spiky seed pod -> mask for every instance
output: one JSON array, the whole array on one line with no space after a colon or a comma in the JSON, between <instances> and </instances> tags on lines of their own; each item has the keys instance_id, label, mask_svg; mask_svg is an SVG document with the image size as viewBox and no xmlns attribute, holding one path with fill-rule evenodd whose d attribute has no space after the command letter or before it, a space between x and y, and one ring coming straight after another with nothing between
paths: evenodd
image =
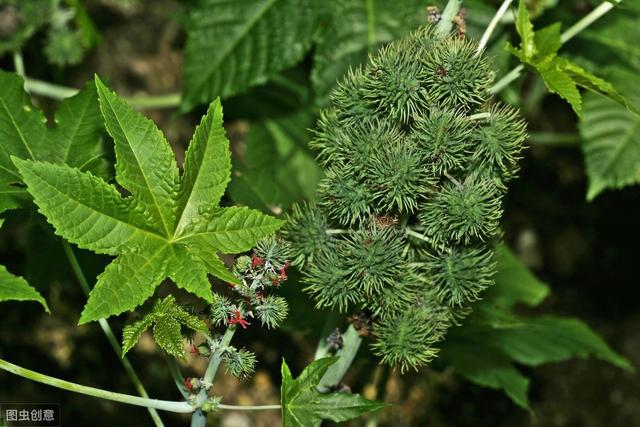
<instances>
[{"instance_id":1,"label":"spiky seed pod","mask_svg":"<svg viewBox=\"0 0 640 427\"><path fill-rule=\"evenodd\" d=\"M412 126L411 136L423 151L425 158L425 164L433 177L439 177L446 173L455 173L464 169L467 165L472 146L473 125L464 111L441 108L432 108L427 115L417 117Z\"/></svg>"},{"instance_id":2,"label":"spiky seed pod","mask_svg":"<svg viewBox=\"0 0 640 427\"><path fill-rule=\"evenodd\" d=\"M438 350L435 344L443 338L450 324L449 316L446 310L438 306L416 305L387 318L374 325L374 332L377 338L371 347L374 354L382 358L383 362L399 367L402 373L410 369L416 369L420 366L428 363L437 355Z\"/></svg>"},{"instance_id":3,"label":"spiky seed pod","mask_svg":"<svg viewBox=\"0 0 640 427\"><path fill-rule=\"evenodd\" d=\"M417 209L419 196L426 192L430 184L421 151L410 141L403 141L402 143L388 144L379 149L379 155L370 156L367 166L364 170L368 177L369 185L375 202L378 206L378 211L386 211L413 212Z\"/></svg>"},{"instance_id":4,"label":"spiky seed pod","mask_svg":"<svg viewBox=\"0 0 640 427\"><path fill-rule=\"evenodd\" d=\"M490 86L493 80L493 75L488 60L482 55L476 55L477 46L473 43L459 38L453 38L438 44L437 48L430 49L422 58L424 78L429 89L429 94L433 102L441 106L453 109L461 109L468 111L481 104L488 98Z\"/></svg>"},{"instance_id":5,"label":"spiky seed pod","mask_svg":"<svg viewBox=\"0 0 640 427\"><path fill-rule=\"evenodd\" d=\"M371 203L373 195L369 188L363 182L352 176L344 169L330 168L319 184L319 192L322 197L321 206L328 212L330 217L345 225L351 225L367 218L373 213L373 207Z\"/></svg>"},{"instance_id":6,"label":"spiky seed pod","mask_svg":"<svg viewBox=\"0 0 640 427\"><path fill-rule=\"evenodd\" d=\"M442 251L427 252L423 256L424 265L423 269L424 277L433 282L434 293L442 303L454 308L466 307L470 303L479 299L480 293L493 283L493 277L496 267L492 251L485 248L461 247L463 248L452 248Z\"/></svg>"},{"instance_id":7,"label":"spiky seed pod","mask_svg":"<svg viewBox=\"0 0 640 427\"><path fill-rule=\"evenodd\" d=\"M371 117L375 115L375 111L364 97L362 83L364 77L362 68L349 69L343 80L339 82L337 86L330 95L330 101L335 107L339 119L346 125L356 123L360 120Z\"/></svg>"},{"instance_id":8,"label":"spiky seed pod","mask_svg":"<svg viewBox=\"0 0 640 427\"><path fill-rule=\"evenodd\" d=\"M303 290L310 294L315 301L316 308L327 308L336 309L342 312L346 312L350 305L360 302L362 298L361 292L354 283L348 280L349 275L348 266L336 251L330 251L322 253L311 262L303 271L303 282L308 285Z\"/></svg>"},{"instance_id":9,"label":"spiky seed pod","mask_svg":"<svg viewBox=\"0 0 640 427\"><path fill-rule=\"evenodd\" d=\"M332 108L320 112L317 124L317 129L312 131L313 137L309 143L310 148L314 149L317 153L316 159L321 166L327 166L334 163L344 163L345 157L344 148L349 145L347 132L350 129L338 118L336 109Z\"/></svg>"},{"instance_id":10,"label":"spiky seed pod","mask_svg":"<svg viewBox=\"0 0 640 427\"><path fill-rule=\"evenodd\" d=\"M263 299L261 303L255 307L256 311L256 315L264 327L265 326L270 329L279 326L286 317L288 313L288 306L285 298L269 295Z\"/></svg>"},{"instance_id":11,"label":"spiky seed pod","mask_svg":"<svg viewBox=\"0 0 640 427\"><path fill-rule=\"evenodd\" d=\"M255 255L267 261L268 261L278 269L292 256L292 249L290 243L279 237L273 236L269 236L258 241L254 250Z\"/></svg>"},{"instance_id":12,"label":"spiky seed pod","mask_svg":"<svg viewBox=\"0 0 640 427\"><path fill-rule=\"evenodd\" d=\"M505 184L517 174L518 165L526 136L526 124L513 107L504 105L494 105L489 109L490 116L486 123L474 129L474 148L473 159L480 169L486 170L490 176L499 178L499 182Z\"/></svg>"},{"instance_id":13,"label":"spiky seed pod","mask_svg":"<svg viewBox=\"0 0 640 427\"><path fill-rule=\"evenodd\" d=\"M223 358L228 373L237 378L246 378L252 375L255 370L256 358L255 354L245 349L237 349L233 348L233 349L224 353Z\"/></svg>"},{"instance_id":14,"label":"spiky seed pod","mask_svg":"<svg viewBox=\"0 0 640 427\"><path fill-rule=\"evenodd\" d=\"M426 235L438 244L446 244L454 242L466 245L474 241L485 241L496 234L502 212L501 207L501 195L492 180L474 175L471 175L461 182L446 181L439 192L422 206L419 216L421 224L425 227Z\"/></svg>"},{"instance_id":15,"label":"spiky seed pod","mask_svg":"<svg viewBox=\"0 0 640 427\"><path fill-rule=\"evenodd\" d=\"M421 64L409 57L414 54L411 42L402 41L398 43L388 45L382 48L380 54L372 57L367 70L367 78L363 79L363 97L369 101L380 115L390 118L401 123L408 123L413 116L427 110L430 103L429 94L425 86L424 76L421 75L422 68Z\"/></svg>"},{"instance_id":16,"label":"spiky seed pod","mask_svg":"<svg viewBox=\"0 0 640 427\"><path fill-rule=\"evenodd\" d=\"M304 266L307 262L311 262L321 253L330 250L332 245L331 240L331 236L327 234L328 224L328 220L326 214L318 208L315 203L306 203L301 205L294 205L291 212L286 217L287 221L282 231L282 235L290 244L292 260L292 264L300 267Z\"/></svg>"},{"instance_id":17,"label":"spiky seed pod","mask_svg":"<svg viewBox=\"0 0 640 427\"><path fill-rule=\"evenodd\" d=\"M214 298L213 302L209 306L209 318L212 324L217 325L226 325L228 321L232 314L234 308L232 303L230 299L224 296L214 293Z\"/></svg>"},{"instance_id":18,"label":"spiky seed pod","mask_svg":"<svg viewBox=\"0 0 640 427\"><path fill-rule=\"evenodd\" d=\"M423 286L420 282L416 280L412 271L407 272L406 263L402 265L404 271L396 278L392 286L385 287L382 291L368 301L366 306L370 311L372 315L382 321L398 313L415 304L418 299L416 295L420 295L420 291Z\"/></svg>"},{"instance_id":19,"label":"spiky seed pod","mask_svg":"<svg viewBox=\"0 0 640 427\"><path fill-rule=\"evenodd\" d=\"M318 158L327 173L319 188L317 210L309 220L298 218L284 231L296 251L296 258L307 261L302 271L305 290L315 301L317 307L338 309L342 312L359 309L366 313L367 325L376 324L374 351L387 363L398 365L404 370L426 363L437 354L434 345L451 325L461 322L469 312L469 303L477 298L482 289L491 284L493 247L497 239L503 181L513 175L524 130L522 123L510 109L488 106L489 86L493 78L488 62L482 55L476 55L476 45L456 38L441 38L427 27L418 30L403 40L394 42L371 57L371 64L351 70L330 97L331 105L321 116L312 146L319 151ZM363 327L358 332L369 337L369 327ZM315 218L322 218L322 224L314 226Z\"/></svg>"},{"instance_id":20,"label":"spiky seed pod","mask_svg":"<svg viewBox=\"0 0 640 427\"><path fill-rule=\"evenodd\" d=\"M367 298L377 295L385 289L394 285L403 271L404 258L403 253L405 245L404 236L392 228L379 229L374 228L362 228L348 234L345 239L337 246L339 255L348 267L348 281L356 288L360 290L362 295Z\"/></svg>"}]
</instances>

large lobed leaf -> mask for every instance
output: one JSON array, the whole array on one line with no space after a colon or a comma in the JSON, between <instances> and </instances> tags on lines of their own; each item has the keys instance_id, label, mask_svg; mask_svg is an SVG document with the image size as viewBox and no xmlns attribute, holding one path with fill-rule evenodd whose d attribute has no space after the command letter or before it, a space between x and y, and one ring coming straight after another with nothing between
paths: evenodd
<instances>
[{"instance_id":1,"label":"large lobed leaf","mask_svg":"<svg viewBox=\"0 0 640 427\"><path fill-rule=\"evenodd\" d=\"M634 370L627 360L613 351L601 337L580 320L547 316L534 317L516 315L513 311L514 306L520 302L534 307L541 302L548 293L548 286L537 280L506 246L500 246L497 252L498 269L495 286L487 293L486 299L475 304L474 312L462 325L451 330L442 346L441 358L457 372L468 380L483 386L502 390L519 406L528 409L528 390L529 380L516 368L516 364L531 366L561 361L576 357L585 358L593 356L627 370Z\"/></svg>"},{"instance_id":2,"label":"large lobed leaf","mask_svg":"<svg viewBox=\"0 0 640 427\"><path fill-rule=\"evenodd\" d=\"M16 276L7 271L6 267L0 265L0 302L5 301L35 301L41 304L47 312L50 312L48 305L43 297L21 277Z\"/></svg>"},{"instance_id":3,"label":"large lobed leaf","mask_svg":"<svg viewBox=\"0 0 640 427\"><path fill-rule=\"evenodd\" d=\"M630 111L640 113L613 85L565 58L561 58L557 54L561 44L560 24L556 23L535 32L527 8L525 0L520 0L516 22L516 28L521 40L519 48L514 47L507 43L506 49L519 58L522 62L531 66L539 73L549 91L558 95L567 101L578 116L582 117L582 98L578 87L600 94L620 104Z\"/></svg>"},{"instance_id":4,"label":"large lobed leaf","mask_svg":"<svg viewBox=\"0 0 640 427\"><path fill-rule=\"evenodd\" d=\"M630 185L640 183L640 116L627 110L624 106L600 95L594 94L585 95L584 115L579 124L580 133L584 142L582 146L589 183L587 194L587 199L592 200L605 189L617 189ZM619 68L612 71L612 79L617 84L630 100L640 107L640 91L636 82L638 73L631 70Z\"/></svg>"},{"instance_id":5,"label":"large lobed leaf","mask_svg":"<svg viewBox=\"0 0 640 427\"><path fill-rule=\"evenodd\" d=\"M320 393L317 388L320 381L331 364L335 363L338 358L324 358L315 361L305 368L298 378L294 379L285 361L282 362L282 375L281 396L283 427L305 427L320 426L322 420L328 420L336 422L342 422L357 418L367 412L376 411L385 407L386 403L367 400L358 394L342 393Z\"/></svg>"},{"instance_id":6,"label":"large lobed leaf","mask_svg":"<svg viewBox=\"0 0 640 427\"><path fill-rule=\"evenodd\" d=\"M311 199L315 196L315 191L322 173L307 145L310 135L307 129L312 127L313 119L311 114L305 111L288 117L267 120L252 124L245 140L246 154L235 163L234 173L228 191L234 201L266 211L283 210L289 208L293 203Z\"/></svg>"},{"instance_id":7,"label":"large lobed leaf","mask_svg":"<svg viewBox=\"0 0 640 427\"><path fill-rule=\"evenodd\" d=\"M328 2L330 20L320 37L313 58L314 62L311 76L318 103L324 106L328 101L328 96L335 83L343 77L350 68L365 62L369 54L374 52L382 45L405 35L425 22L425 8L427 4L421 0L343 0Z\"/></svg>"},{"instance_id":8,"label":"large lobed leaf","mask_svg":"<svg viewBox=\"0 0 640 427\"><path fill-rule=\"evenodd\" d=\"M250 86L266 82L268 78L298 62L309 49L319 21L320 2L312 0L245 0L241 2L222 0L204 0L191 12L188 24L188 35L185 56L185 89L183 108L190 108L198 104L207 103L216 97L226 97L242 91Z\"/></svg>"},{"instance_id":9,"label":"large lobed leaf","mask_svg":"<svg viewBox=\"0 0 640 427\"><path fill-rule=\"evenodd\" d=\"M80 324L125 312L140 305L153 294L156 287L166 277L172 278L177 285L208 301L213 298L207 272L229 281L237 281L217 257L219 253L235 253L248 250L261 238L278 230L282 221L245 208L221 208L217 206L229 177L230 169L228 142L222 128L222 113L219 100L212 104L192 140L187 157L184 174L180 177L171 148L155 124L127 105L96 78L100 106L106 126L116 145L116 180L133 194L123 199L117 189L100 178L72 167L12 157L14 162L40 210L55 227L56 233L81 247L117 257L99 277L80 318ZM157 332L168 340L174 329L163 330Z\"/></svg>"},{"instance_id":10,"label":"large lobed leaf","mask_svg":"<svg viewBox=\"0 0 640 427\"><path fill-rule=\"evenodd\" d=\"M21 188L10 184L21 183L21 178L11 159L11 155L22 159L39 160L57 163L64 163L103 177L108 177L108 170L101 138L103 123L99 110L96 91L94 84L89 84L76 95L63 101L55 115L55 126L47 129L46 120L42 112L33 106L28 95L23 89L24 81L20 76L0 70L0 87L4 88L0 94L0 212L8 208L19 207L18 201L25 198L26 192Z\"/></svg>"}]
</instances>

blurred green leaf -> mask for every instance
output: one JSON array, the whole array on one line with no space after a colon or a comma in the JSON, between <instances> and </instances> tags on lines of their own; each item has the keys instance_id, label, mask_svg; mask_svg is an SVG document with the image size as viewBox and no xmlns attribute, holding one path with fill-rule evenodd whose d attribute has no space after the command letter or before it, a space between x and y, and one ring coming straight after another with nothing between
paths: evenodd
<instances>
[{"instance_id":1,"label":"blurred green leaf","mask_svg":"<svg viewBox=\"0 0 640 427\"><path fill-rule=\"evenodd\" d=\"M188 34L184 65L185 89L183 108L189 109L199 104L208 103L217 96L226 97L236 94L254 85L265 83L270 77L300 61L309 49L318 26L321 12L321 3L310 0L246 0L242 2L231 2L227 0L203 0L191 12L187 29Z\"/></svg>"},{"instance_id":2,"label":"blurred green leaf","mask_svg":"<svg viewBox=\"0 0 640 427\"><path fill-rule=\"evenodd\" d=\"M585 95L584 117L580 120L579 129L584 142L582 146L589 183L587 199L592 200L605 189L619 189L629 185L640 183L640 116L628 110L620 104L603 96L594 93ZM635 105L640 106L640 90L637 84L638 72L628 69L616 68L611 71L611 78L621 90Z\"/></svg>"},{"instance_id":3,"label":"blurred green leaf","mask_svg":"<svg viewBox=\"0 0 640 427\"><path fill-rule=\"evenodd\" d=\"M312 126L314 117L308 112L303 111L289 117L273 120L267 120L253 124L246 136L243 155L234 162L235 168L229 188L230 195L235 202L268 211L287 209L294 202L312 199L315 194L316 187L322 173L307 146L310 136L308 129Z\"/></svg>"},{"instance_id":4,"label":"blurred green leaf","mask_svg":"<svg viewBox=\"0 0 640 427\"><path fill-rule=\"evenodd\" d=\"M532 366L561 361L576 357L585 358L592 356L601 359L621 368L629 370L634 370L627 360L613 351L602 338L584 323L577 319L546 316L535 317L519 315L512 311L513 305L519 302L532 306L538 305L548 293L548 286L534 277L505 246L500 246L497 251L498 270L495 286L488 291L484 299L475 304L474 311L461 326L451 329L441 348L441 359L465 378L479 385L502 390L519 406L528 409L527 393L529 380L515 368L515 364Z\"/></svg>"}]
</instances>

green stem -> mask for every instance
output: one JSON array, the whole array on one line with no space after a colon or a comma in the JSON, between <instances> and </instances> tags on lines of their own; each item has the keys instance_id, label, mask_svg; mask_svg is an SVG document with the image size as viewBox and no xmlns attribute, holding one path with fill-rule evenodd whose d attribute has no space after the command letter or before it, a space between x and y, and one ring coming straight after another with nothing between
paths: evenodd
<instances>
[{"instance_id":1,"label":"green stem","mask_svg":"<svg viewBox=\"0 0 640 427\"><path fill-rule=\"evenodd\" d=\"M481 113L477 113L470 116L468 116L468 119L472 121L489 119L491 116L492 115L488 112L479 112Z\"/></svg>"},{"instance_id":2,"label":"green stem","mask_svg":"<svg viewBox=\"0 0 640 427\"><path fill-rule=\"evenodd\" d=\"M25 78L25 89L30 93L34 95L42 96L58 100L62 100L73 96L79 92L77 89L59 85L31 78ZM176 107L180 104L181 98L181 93L171 93L166 95L148 96L122 97L134 108L144 109L165 108L171 108Z\"/></svg>"},{"instance_id":3,"label":"green stem","mask_svg":"<svg viewBox=\"0 0 640 427\"><path fill-rule=\"evenodd\" d=\"M264 405L250 406L252 405L243 406L229 405L219 404L217 407L224 410L248 411L269 410L278 410L282 408L281 405L275 404L277 405Z\"/></svg>"},{"instance_id":4,"label":"green stem","mask_svg":"<svg viewBox=\"0 0 640 427\"><path fill-rule=\"evenodd\" d=\"M17 50L13 52L13 59L14 67L16 74L17 74L22 77L25 78L25 70L23 58L21 52Z\"/></svg>"},{"instance_id":5,"label":"green stem","mask_svg":"<svg viewBox=\"0 0 640 427\"><path fill-rule=\"evenodd\" d=\"M592 24L598 19L604 15L615 6L610 1L605 1L567 30L561 34L561 45L572 38ZM524 68L524 64L520 64L508 73L497 82L490 90L492 94L498 93L512 82L519 78ZM613 0L616 4L620 4L623 0Z\"/></svg>"},{"instance_id":6,"label":"green stem","mask_svg":"<svg viewBox=\"0 0 640 427\"><path fill-rule=\"evenodd\" d=\"M561 44L563 44L578 34L593 23L612 9L618 4L622 3L622 0L613 0L611 1L606 1L602 3L564 32L561 36Z\"/></svg>"},{"instance_id":7,"label":"green stem","mask_svg":"<svg viewBox=\"0 0 640 427\"><path fill-rule=\"evenodd\" d=\"M351 231L347 229L328 229L325 231L327 235L348 234Z\"/></svg>"},{"instance_id":8,"label":"green stem","mask_svg":"<svg viewBox=\"0 0 640 427\"><path fill-rule=\"evenodd\" d=\"M196 397L196 406L199 408L206 402L208 395L208 391L207 384L212 384L222 360L222 350L218 350L211 356L203 378L204 385L198 393ZM191 423L191 427L206 427L207 414L200 409L198 409L192 414ZM221 340L220 345L223 348L228 346L237 328L237 325L230 325L225 332Z\"/></svg>"},{"instance_id":9,"label":"green stem","mask_svg":"<svg viewBox=\"0 0 640 427\"><path fill-rule=\"evenodd\" d=\"M186 402L169 401L146 398L108 391L92 387L85 386L56 378L30 370L0 359L0 369L31 380L69 391L103 399L138 406L179 413L192 413L195 408Z\"/></svg>"},{"instance_id":10,"label":"green stem","mask_svg":"<svg viewBox=\"0 0 640 427\"><path fill-rule=\"evenodd\" d=\"M436 34L442 38L449 36L452 30L454 17L457 15L461 6L461 0L449 0L442 13L441 18L436 27Z\"/></svg>"},{"instance_id":11,"label":"green stem","mask_svg":"<svg viewBox=\"0 0 640 427\"><path fill-rule=\"evenodd\" d=\"M511 4L513 0L504 0L502 4L490 22L482 36L479 43L477 50L476 55L479 55L484 49L488 43L491 36L498 24L499 23Z\"/></svg>"},{"instance_id":12,"label":"green stem","mask_svg":"<svg viewBox=\"0 0 640 427\"><path fill-rule=\"evenodd\" d=\"M338 361L330 366L320 381L317 387L319 391L324 392L329 391L331 387L339 384L353 362L362 342L362 338L355 329L353 325L349 325L346 331L343 335L343 345L341 349L337 351L336 356L339 357Z\"/></svg>"},{"instance_id":13,"label":"green stem","mask_svg":"<svg viewBox=\"0 0 640 427\"><path fill-rule=\"evenodd\" d=\"M184 385L184 378L182 374L175 358L170 356L165 353L166 360L172 377L178 389L181 394L185 399L189 399L189 393L186 389Z\"/></svg>"},{"instance_id":14,"label":"green stem","mask_svg":"<svg viewBox=\"0 0 640 427\"><path fill-rule=\"evenodd\" d=\"M105 319L99 319L98 322L106 337L136 389L140 395L145 398L150 398L145 388L130 362L126 356L122 357L122 349L109 324ZM90 292L90 288L76 256L71 246L66 240L62 240L62 245L72 269L85 295L88 296ZM157 411L152 408L148 408L149 413L157 427L161 427L164 425Z\"/></svg>"},{"instance_id":15,"label":"green stem","mask_svg":"<svg viewBox=\"0 0 640 427\"><path fill-rule=\"evenodd\" d=\"M504 76L495 84L493 86L489 91L493 94L499 93L501 91L521 76L523 69L524 71L524 64L520 64Z\"/></svg>"}]
</instances>

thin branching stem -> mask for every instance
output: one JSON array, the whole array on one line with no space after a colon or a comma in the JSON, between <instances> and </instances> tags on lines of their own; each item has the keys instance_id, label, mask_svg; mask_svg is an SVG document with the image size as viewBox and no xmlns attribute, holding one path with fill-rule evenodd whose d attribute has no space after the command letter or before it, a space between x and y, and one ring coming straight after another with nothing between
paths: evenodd
<instances>
[{"instance_id":1,"label":"thin branching stem","mask_svg":"<svg viewBox=\"0 0 640 427\"><path fill-rule=\"evenodd\" d=\"M67 381L53 377L30 370L0 359L0 369L28 379L62 389L90 396L136 406L139 406L177 413L193 413L194 407L186 402L153 399L113 392L86 386Z\"/></svg>"},{"instance_id":2,"label":"thin branching stem","mask_svg":"<svg viewBox=\"0 0 640 427\"><path fill-rule=\"evenodd\" d=\"M229 405L219 404L217 407L224 410L245 411L273 410L278 410L282 408L280 404L268 405L251 405L243 406Z\"/></svg>"},{"instance_id":3,"label":"thin branching stem","mask_svg":"<svg viewBox=\"0 0 640 427\"><path fill-rule=\"evenodd\" d=\"M121 363L134 386L140 395L145 398L150 398L145 388L135 370L126 356L122 356L122 349L112 329L106 319L99 319L98 322L102 330ZM86 278L72 247L66 240L62 240L62 246L76 278L85 295L89 295L90 289ZM164 425L157 411L152 408L148 408L149 413L157 427L161 427Z\"/></svg>"},{"instance_id":4,"label":"thin branching stem","mask_svg":"<svg viewBox=\"0 0 640 427\"><path fill-rule=\"evenodd\" d=\"M80 91L77 89L51 83L31 78L25 78L25 89L33 95L41 96L58 100L62 100L73 96ZM181 93L170 93L164 95L146 96L123 97L132 107L140 109L174 108L180 105L181 97Z\"/></svg>"},{"instance_id":5,"label":"thin branching stem","mask_svg":"<svg viewBox=\"0 0 640 427\"><path fill-rule=\"evenodd\" d=\"M223 354L223 349L229 345L237 328L237 325L230 325L227 328L220 342L220 348L215 352L211 356L202 381L204 385L198 393L196 397L196 406L201 407L206 401L208 397L208 393L209 389L208 385L213 383L213 381L221 363ZM198 408L192 415L191 422L191 427L206 427L207 416L205 412Z\"/></svg>"},{"instance_id":6,"label":"thin branching stem","mask_svg":"<svg viewBox=\"0 0 640 427\"><path fill-rule=\"evenodd\" d=\"M490 38L498 24L508 9L511 4L513 0L504 0L502 4L490 22L486 29L481 38L478 46L476 55L478 55L484 50L488 43Z\"/></svg>"},{"instance_id":7,"label":"thin branching stem","mask_svg":"<svg viewBox=\"0 0 640 427\"><path fill-rule=\"evenodd\" d=\"M563 44L572 38L592 24L598 19L614 8L614 4L609 1L605 1L588 14L586 15L567 30L561 34L561 44ZM520 77L524 68L524 64L520 64L504 76L490 89L492 94L498 93L514 81ZM616 4L620 4L623 0L612 0Z\"/></svg>"}]
</instances>

